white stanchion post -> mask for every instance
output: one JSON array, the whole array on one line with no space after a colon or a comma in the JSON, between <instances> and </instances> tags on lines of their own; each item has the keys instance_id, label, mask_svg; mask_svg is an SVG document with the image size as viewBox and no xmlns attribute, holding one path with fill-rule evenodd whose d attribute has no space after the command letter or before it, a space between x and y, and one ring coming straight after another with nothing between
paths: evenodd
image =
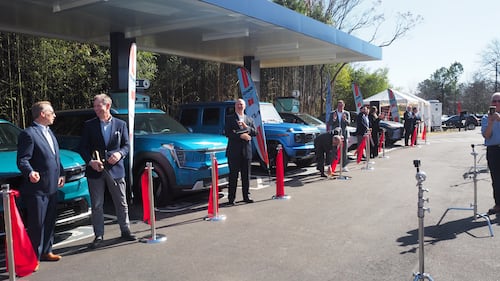
<instances>
[{"instance_id":1,"label":"white stanchion post","mask_svg":"<svg viewBox=\"0 0 500 281\"><path fill-rule=\"evenodd\" d=\"M8 263L9 273L9 280L16 280L15 265L13 245L12 223L11 219L10 206L11 205L10 198L10 193L11 193L9 184L3 184L1 186L3 198L4 220L5 228L5 232L6 236L5 237L7 252Z\"/></svg>"},{"instance_id":2,"label":"white stanchion post","mask_svg":"<svg viewBox=\"0 0 500 281\"><path fill-rule=\"evenodd\" d=\"M146 168L148 171L148 195L150 210L149 209L150 215L151 235L141 239L141 242L151 244L165 242L168 238L164 235L156 233L156 222L155 213L153 183L152 173L153 171L153 167L151 162L146 162Z\"/></svg>"}]
</instances>

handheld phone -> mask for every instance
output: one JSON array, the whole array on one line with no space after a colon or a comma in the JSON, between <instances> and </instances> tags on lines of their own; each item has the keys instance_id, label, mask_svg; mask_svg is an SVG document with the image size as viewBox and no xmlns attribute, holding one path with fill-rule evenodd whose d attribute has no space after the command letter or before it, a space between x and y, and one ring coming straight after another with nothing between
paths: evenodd
<instances>
[{"instance_id":1,"label":"handheld phone","mask_svg":"<svg viewBox=\"0 0 500 281\"><path fill-rule=\"evenodd\" d=\"M489 109L489 114L491 115L495 113L496 111L496 107L494 106L490 106Z\"/></svg>"}]
</instances>

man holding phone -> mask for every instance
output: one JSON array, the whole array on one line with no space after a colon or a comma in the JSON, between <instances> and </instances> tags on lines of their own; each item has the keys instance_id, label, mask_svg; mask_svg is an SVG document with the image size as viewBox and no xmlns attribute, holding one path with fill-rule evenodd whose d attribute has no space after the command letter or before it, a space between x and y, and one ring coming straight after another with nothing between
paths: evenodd
<instances>
[{"instance_id":1,"label":"man holding phone","mask_svg":"<svg viewBox=\"0 0 500 281\"><path fill-rule=\"evenodd\" d=\"M493 195L495 202L495 206L488 211L488 214L493 214L500 213L500 92L497 92L492 95L490 109L488 115L483 116L481 123L482 134L485 140L484 143L487 147L487 151L486 156L492 181Z\"/></svg>"}]
</instances>

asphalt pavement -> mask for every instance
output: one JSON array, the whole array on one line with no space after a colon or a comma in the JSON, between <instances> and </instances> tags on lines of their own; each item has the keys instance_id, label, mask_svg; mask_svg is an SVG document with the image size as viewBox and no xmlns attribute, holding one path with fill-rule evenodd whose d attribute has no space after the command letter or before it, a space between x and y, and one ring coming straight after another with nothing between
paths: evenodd
<instances>
[{"instance_id":1,"label":"asphalt pavement","mask_svg":"<svg viewBox=\"0 0 500 281\"><path fill-rule=\"evenodd\" d=\"M93 238L90 225L59 231L54 252L63 256L60 262L42 262L39 271L20 280L96 280L249 281L400 280L414 280L413 273L422 269L435 280L445 281L460 280L491 281L500 280L500 264L497 260L500 247L500 226L495 214L491 216L491 233L486 218L476 217L471 206L474 202L474 185L477 189L477 213L483 213L493 206L491 183L489 173L485 172L486 160L480 129L470 131L450 131L427 134L428 140L414 147L396 147L386 151L387 158L375 158L372 164L349 162L348 180L321 178L314 167L289 169L285 176L285 193L291 197L287 200L273 200L275 182L256 168L251 184L251 194L256 203L250 204L239 203L231 207L220 207L219 214L227 216L225 221L204 221L208 205L203 202L181 202L177 208L157 212L157 233L167 236L167 241L162 243L123 242L119 238L119 230L111 215L106 227L104 246L95 250L86 249ZM418 191L414 160L420 160L420 169L427 175L422 187L430 190L423 195L430 200L423 205L431 211L424 213L424 254L420 253L418 235L419 219L417 215ZM151 234L150 226L141 222L141 208L131 207L132 231L141 238ZM475 184L471 173L474 162L471 145L475 145L478 172ZM8 274L3 271L0 278L8 279ZM241 198L241 190L237 190L237 200Z\"/></svg>"}]
</instances>

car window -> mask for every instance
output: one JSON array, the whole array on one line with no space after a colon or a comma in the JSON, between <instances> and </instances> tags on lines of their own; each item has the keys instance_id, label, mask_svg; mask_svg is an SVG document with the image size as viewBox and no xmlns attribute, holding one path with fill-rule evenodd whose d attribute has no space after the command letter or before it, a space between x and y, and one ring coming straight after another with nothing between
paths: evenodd
<instances>
[{"instance_id":1,"label":"car window","mask_svg":"<svg viewBox=\"0 0 500 281\"><path fill-rule=\"evenodd\" d=\"M86 121L95 117L95 113L91 112L93 113L88 113L76 115L62 115L56 118L53 125L50 126L53 131L58 135L67 136L81 136L83 126Z\"/></svg>"},{"instance_id":2,"label":"car window","mask_svg":"<svg viewBox=\"0 0 500 281\"><path fill-rule=\"evenodd\" d=\"M188 127L191 126L196 126L197 124L199 108L184 108L181 113L180 120L179 120L181 124Z\"/></svg>"},{"instance_id":3,"label":"car window","mask_svg":"<svg viewBox=\"0 0 500 281\"><path fill-rule=\"evenodd\" d=\"M18 136L21 131L20 129L11 124L7 123L0 123L0 151L12 151L17 150L17 142Z\"/></svg>"},{"instance_id":4,"label":"car window","mask_svg":"<svg viewBox=\"0 0 500 281\"><path fill-rule=\"evenodd\" d=\"M204 126L208 125L209 126L217 125L219 124L220 116L220 112L219 108L205 108L203 112L202 121L202 125Z\"/></svg>"},{"instance_id":5,"label":"car window","mask_svg":"<svg viewBox=\"0 0 500 281\"><path fill-rule=\"evenodd\" d=\"M142 135L155 134L166 133L170 134L181 133L188 133L188 130L181 124L166 114L150 113L135 114L134 133L136 135ZM128 115L120 114L115 116L126 121L128 120Z\"/></svg>"}]
</instances>

